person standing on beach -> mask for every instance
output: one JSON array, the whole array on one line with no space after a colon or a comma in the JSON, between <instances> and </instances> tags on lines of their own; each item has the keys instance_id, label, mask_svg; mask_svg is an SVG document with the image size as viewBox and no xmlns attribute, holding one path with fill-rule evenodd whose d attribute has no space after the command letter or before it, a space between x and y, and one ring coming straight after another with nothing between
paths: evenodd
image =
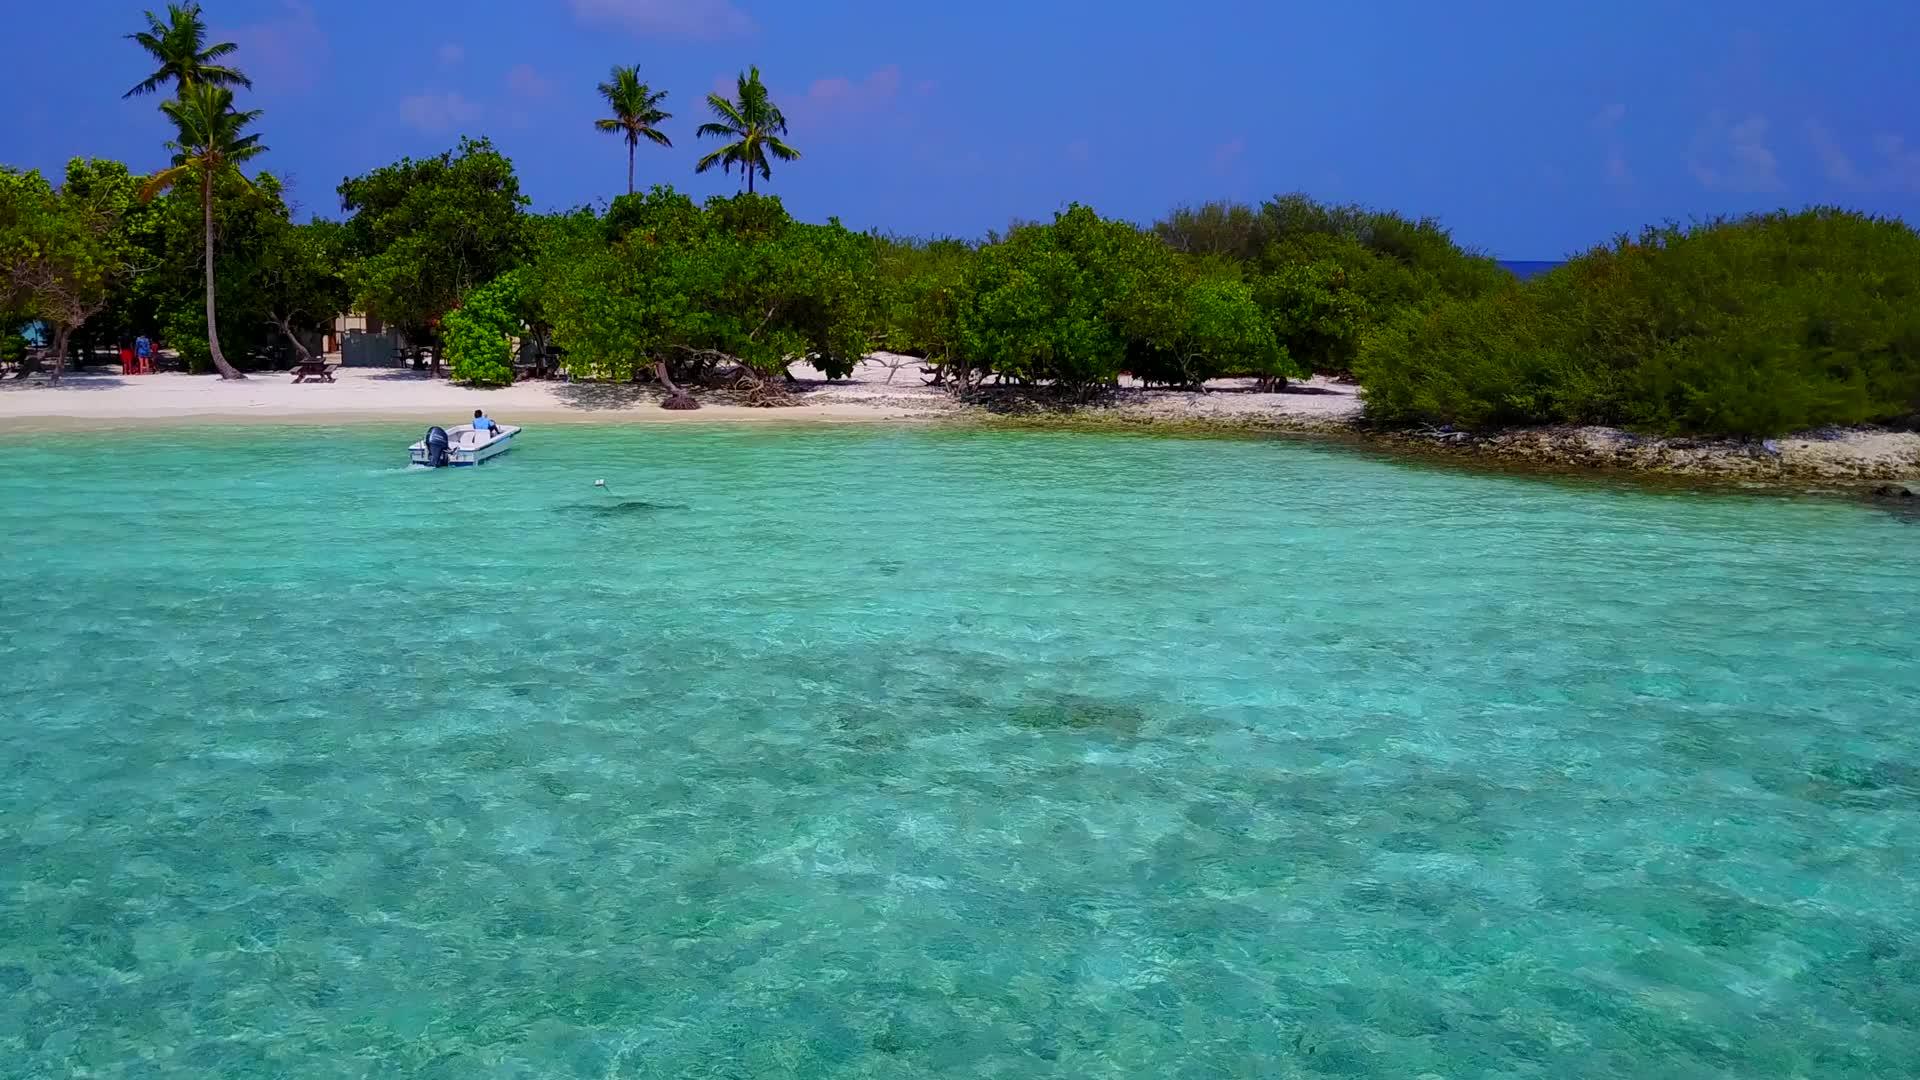
<instances>
[{"instance_id":1,"label":"person standing on beach","mask_svg":"<svg viewBox=\"0 0 1920 1080\"><path fill-rule=\"evenodd\" d=\"M136 372L143 374L151 374L152 341L145 335L141 334L135 339L134 350L137 359Z\"/></svg>"}]
</instances>

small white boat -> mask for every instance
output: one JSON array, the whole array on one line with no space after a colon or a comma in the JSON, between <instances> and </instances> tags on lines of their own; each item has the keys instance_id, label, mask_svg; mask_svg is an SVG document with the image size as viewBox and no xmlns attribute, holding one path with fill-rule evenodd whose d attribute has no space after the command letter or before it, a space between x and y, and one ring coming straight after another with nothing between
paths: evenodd
<instances>
[{"instance_id":1,"label":"small white boat","mask_svg":"<svg viewBox=\"0 0 1920 1080\"><path fill-rule=\"evenodd\" d=\"M501 425L494 432L476 431L470 424L445 429L446 440L444 464L454 466L466 466L477 465L506 453L511 449L516 437L523 429L519 426ZM428 438L412 444L409 449L411 464L423 466L434 465L430 443L432 436L431 430Z\"/></svg>"}]
</instances>

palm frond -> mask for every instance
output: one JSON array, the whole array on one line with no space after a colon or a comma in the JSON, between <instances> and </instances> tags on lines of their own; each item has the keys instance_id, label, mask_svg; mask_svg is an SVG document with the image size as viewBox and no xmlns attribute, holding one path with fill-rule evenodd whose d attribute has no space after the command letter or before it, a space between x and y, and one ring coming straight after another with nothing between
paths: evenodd
<instances>
[{"instance_id":1,"label":"palm frond","mask_svg":"<svg viewBox=\"0 0 1920 1080\"><path fill-rule=\"evenodd\" d=\"M235 68L214 65L200 67L194 75L194 81L220 86L238 86L251 89L253 85L249 77Z\"/></svg>"},{"instance_id":2,"label":"palm frond","mask_svg":"<svg viewBox=\"0 0 1920 1080\"><path fill-rule=\"evenodd\" d=\"M708 106L715 116L727 125L723 130L729 134L736 133L749 125L735 103L716 94L709 93L706 99ZM718 127L719 125L709 124L704 127Z\"/></svg>"},{"instance_id":3,"label":"palm frond","mask_svg":"<svg viewBox=\"0 0 1920 1080\"><path fill-rule=\"evenodd\" d=\"M641 130L647 139L661 146L670 148L672 144L670 137L664 132L655 127L648 127Z\"/></svg>"},{"instance_id":4,"label":"palm frond","mask_svg":"<svg viewBox=\"0 0 1920 1080\"><path fill-rule=\"evenodd\" d=\"M784 161L793 161L801 158L801 152L789 146L779 139L770 136L763 141L767 149L776 157Z\"/></svg>"},{"instance_id":5,"label":"palm frond","mask_svg":"<svg viewBox=\"0 0 1920 1080\"><path fill-rule=\"evenodd\" d=\"M155 172L143 182L138 190L138 196L141 201L150 201L161 192L174 186L180 181L186 178L194 171L192 166L181 164Z\"/></svg>"},{"instance_id":6,"label":"palm frond","mask_svg":"<svg viewBox=\"0 0 1920 1080\"><path fill-rule=\"evenodd\" d=\"M700 126L696 132L697 137L715 137L730 138L740 134L739 129L724 124L714 123L708 123Z\"/></svg>"},{"instance_id":7,"label":"palm frond","mask_svg":"<svg viewBox=\"0 0 1920 1080\"><path fill-rule=\"evenodd\" d=\"M597 130L604 132L621 132L625 127L620 120L609 118L595 120L594 125Z\"/></svg>"},{"instance_id":8,"label":"palm frond","mask_svg":"<svg viewBox=\"0 0 1920 1080\"><path fill-rule=\"evenodd\" d=\"M206 29L198 3L167 5L165 21L151 11L144 12L149 29L127 35L157 62L157 68L151 76L123 96L131 97L154 92L170 81L182 89L194 83L251 87L251 80L236 68L220 65L215 62L234 53L239 47L231 41L205 45Z\"/></svg>"},{"instance_id":9,"label":"palm frond","mask_svg":"<svg viewBox=\"0 0 1920 1080\"><path fill-rule=\"evenodd\" d=\"M161 71L155 73L128 91L123 96L123 100L134 97L156 92L169 77L167 72Z\"/></svg>"},{"instance_id":10,"label":"palm frond","mask_svg":"<svg viewBox=\"0 0 1920 1080\"><path fill-rule=\"evenodd\" d=\"M724 164L727 172L731 170L732 157L736 147L728 146L717 150L701 158L696 165L696 173L704 173L708 171L716 164Z\"/></svg>"}]
</instances>

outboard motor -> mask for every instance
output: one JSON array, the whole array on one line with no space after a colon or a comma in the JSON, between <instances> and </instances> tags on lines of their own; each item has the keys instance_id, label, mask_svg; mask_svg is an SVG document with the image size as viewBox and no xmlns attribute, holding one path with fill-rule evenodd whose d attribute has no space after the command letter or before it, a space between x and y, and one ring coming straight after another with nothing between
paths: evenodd
<instances>
[{"instance_id":1,"label":"outboard motor","mask_svg":"<svg viewBox=\"0 0 1920 1080\"><path fill-rule=\"evenodd\" d=\"M431 469L449 465L449 439L446 431L442 427L434 426L429 429L426 439L427 464Z\"/></svg>"}]
</instances>

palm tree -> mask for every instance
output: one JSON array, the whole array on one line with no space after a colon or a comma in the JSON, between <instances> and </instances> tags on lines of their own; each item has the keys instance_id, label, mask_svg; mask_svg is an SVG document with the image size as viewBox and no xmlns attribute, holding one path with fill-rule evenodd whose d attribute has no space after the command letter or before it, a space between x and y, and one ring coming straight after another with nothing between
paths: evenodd
<instances>
[{"instance_id":1,"label":"palm tree","mask_svg":"<svg viewBox=\"0 0 1920 1080\"><path fill-rule=\"evenodd\" d=\"M198 3L168 4L166 22L162 22L151 10L144 13L149 23L148 30L126 36L140 45L160 64L154 73L122 96L128 98L157 91L169 82L175 82L183 93L187 86L198 83L227 87L236 85L251 88L251 81L237 69L213 63L237 51L237 46L229 41L205 46L206 29Z\"/></svg>"},{"instance_id":2,"label":"palm tree","mask_svg":"<svg viewBox=\"0 0 1920 1080\"><path fill-rule=\"evenodd\" d=\"M700 159L695 172L704 173L718 163L728 172L737 164L746 178L748 192L753 193L755 171L764 179L772 179L768 154L783 161L797 160L802 154L779 139L787 130L785 117L779 108L772 103L757 66L737 78L737 101L709 93L706 100L719 122L702 124L696 136L712 136L737 140Z\"/></svg>"},{"instance_id":3,"label":"palm tree","mask_svg":"<svg viewBox=\"0 0 1920 1080\"><path fill-rule=\"evenodd\" d=\"M671 147L670 138L657 127L673 115L660 110L659 105L668 95L666 91L653 92L649 85L640 81L637 66L614 66L609 80L599 85L598 89L614 114L611 118L596 120L595 125L600 132L623 133L629 151L628 194L634 194L634 171L635 151L642 136L663 147Z\"/></svg>"},{"instance_id":4,"label":"palm tree","mask_svg":"<svg viewBox=\"0 0 1920 1080\"><path fill-rule=\"evenodd\" d=\"M233 109L233 91L204 81L183 84L179 98L165 102L161 107L177 128L176 138L167 144L173 152L173 165L156 173L142 185L140 197L145 200L192 177L200 182L204 229L204 267L208 342L213 363L224 379L245 378L223 356L217 333L213 203L216 180L231 174L250 186L239 166L266 151L258 134L242 134L244 128L261 116L258 110L238 112Z\"/></svg>"}]
</instances>

